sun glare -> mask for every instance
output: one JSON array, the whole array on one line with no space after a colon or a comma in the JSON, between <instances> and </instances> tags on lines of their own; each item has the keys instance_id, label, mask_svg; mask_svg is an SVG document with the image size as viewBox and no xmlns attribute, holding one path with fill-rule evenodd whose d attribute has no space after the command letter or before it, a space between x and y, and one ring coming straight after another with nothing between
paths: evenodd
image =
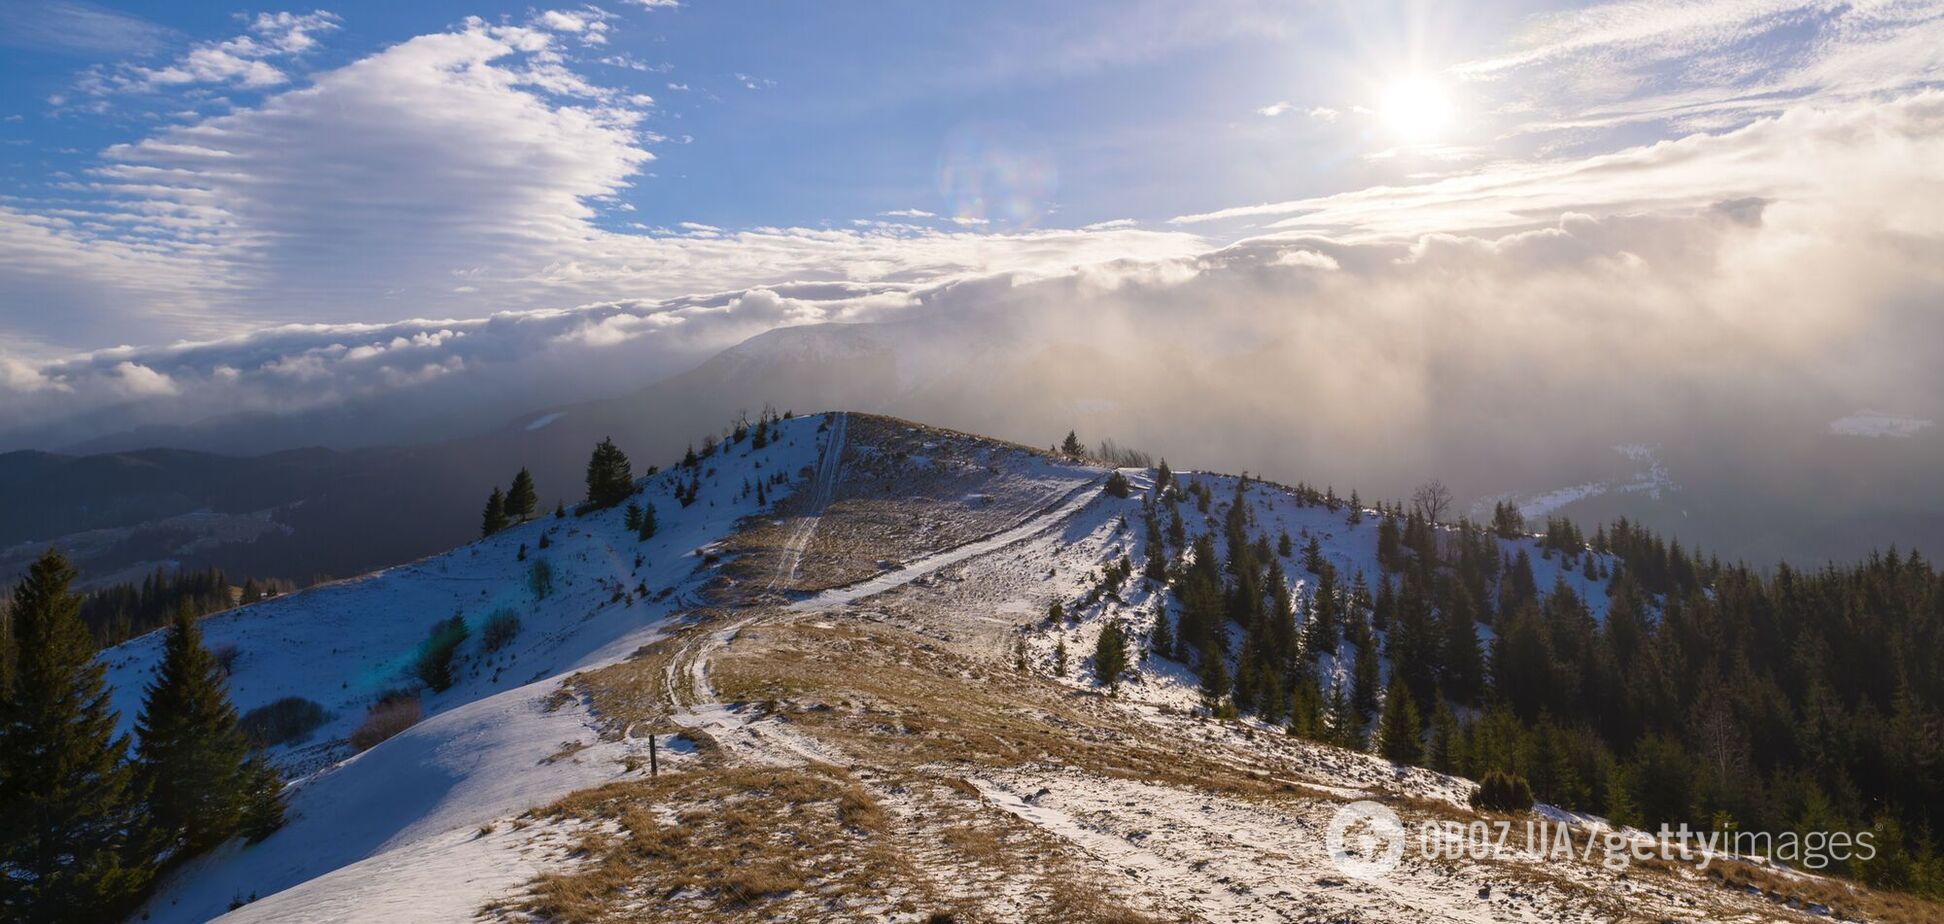
<instances>
[{"instance_id":1,"label":"sun glare","mask_svg":"<svg viewBox=\"0 0 1944 924\"><path fill-rule=\"evenodd\" d=\"M1411 76L1396 81L1385 91L1381 105L1381 115L1394 132L1406 141L1424 141L1438 136L1449 127L1455 116L1454 108L1449 97L1436 81L1422 76Z\"/></svg>"}]
</instances>

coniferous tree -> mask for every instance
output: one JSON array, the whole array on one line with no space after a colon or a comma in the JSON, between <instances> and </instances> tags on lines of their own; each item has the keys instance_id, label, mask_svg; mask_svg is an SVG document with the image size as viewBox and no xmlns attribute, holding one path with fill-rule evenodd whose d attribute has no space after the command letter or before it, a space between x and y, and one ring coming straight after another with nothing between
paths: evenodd
<instances>
[{"instance_id":1,"label":"coniferous tree","mask_svg":"<svg viewBox=\"0 0 1944 924\"><path fill-rule=\"evenodd\" d=\"M1054 655L1054 661L1055 675L1061 677L1066 675L1068 663L1068 651L1063 634L1057 639Z\"/></svg>"},{"instance_id":2,"label":"coniferous tree","mask_svg":"<svg viewBox=\"0 0 1944 924\"><path fill-rule=\"evenodd\" d=\"M1372 642L1358 646L1353 665L1353 680L1355 687L1352 699L1356 711L1360 718L1367 721L1376 714L1381 684L1376 645Z\"/></svg>"},{"instance_id":3,"label":"coniferous tree","mask_svg":"<svg viewBox=\"0 0 1944 924\"><path fill-rule=\"evenodd\" d=\"M500 488L495 486L490 494L483 513L481 532L482 537L490 536L503 529L508 525L504 495Z\"/></svg>"},{"instance_id":4,"label":"coniferous tree","mask_svg":"<svg viewBox=\"0 0 1944 924\"><path fill-rule=\"evenodd\" d=\"M1110 620L1099 635L1094 654L1094 666L1097 682L1105 684L1111 690L1117 688L1120 673L1126 669L1125 641L1123 631L1118 620Z\"/></svg>"},{"instance_id":5,"label":"coniferous tree","mask_svg":"<svg viewBox=\"0 0 1944 924\"><path fill-rule=\"evenodd\" d=\"M1459 771L1459 754L1462 743L1460 739L1461 732L1455 716L1445 701L1440 699L1435 708L1432 716L1430 741L1426 753L1426 766L1441 773L1453 774Z\"/></svg>"},{"instance_id":6,"label":"coniferous tree","mask_svg":"<svg viewBox=\"0 0 1944 924\"><path fill-rule=\"evenodd\" d=\"M1379 727L1379 749L1381 756L1395 763L1416 764L1422 759L1423 751L1419 733L1419 714L1410 694L1409 685L1394 677L1385 697L1383 712Z\"/></svg>"},{"instance_id":7,"label":"coniferous tree","mask_svg":"<svg viewBox=\"0 0 1944 924\"><path fill-rule=\"evenodd\" d=\"M28 921L115 921L150 878L149 862L132 840L137 821L137 795L125 757L128 740L113 735L116 722L104 681L105 666L94 661L94 645L79 617L79 599L68 591L75 574L63 556L49 549L14 589L13 613L18 651L14 690L0 701L0 820L0 918Z\"/></svg>"},{"instance_id":8,"label":"coniferous tree","mask_svg":"<svg viewBox=\"0 0 1944 924\"><path fill-rule=\"evenodd\" d=\"M1085 450L1084 445L1078 440L1076 432L1070 430L1061 445L1061 453L1071 458L1079 458L1084 455Z\"/></svg>"},{"instance_id":9,"label":"coniferous tree","mask_svg":"<svg viewBox=\"0 0 1944 924\"><path fill-rule=\"evenodd\" d=\"M624 527L631 532L638 531L641 525L642 515L642 509L638 503L631 501L624 512Z\"/></svg>"},{"instance_id":10,"label":"coniferous tree","mask_svg":"<svg viewBox=\"0 0 1944 924\"><path fill-rule=\"evenodd\" d=\"M633 494L633 475L631 465L626 455L608 438L604 438L596 447L590 458L586 475L587 503L594 508L606 508L615 506Z\"/></svg>"},{"instance_id":11,"label":"coniferous tree","mask_svg":"<svg viewBox=\"0 0 1944 924\"><path fill-rule=\"evenodd\" d=\"M636 535L640 541L646 541L655 535L657 528L655 509L651 503L642 507Z\"/></svg>"},{"instance_id":12,"label":"coniferous tree","mask_svg":"<svg viewBox=\"0 0 1944 924\"><path fill-rule=\"evenodd\" d=\"M1108 495L1118 498L1128 498L1131 493L1131 487L1129 481L1118 471L1113 471L1107 478L1104 489Z\"/></svg>"},{"instance_id":13,"label":"coniferous tree","mask_svg":"<svg viewBox=\"0 0 1944 924\"><path fill-rule=\"evenodd\" d=\"M514 478L506 494L504 502L504 512L508 519L522 521L532 518L537 506L537 495L532 477L528 468L522 467Z\"/></svg>"},{"instance_id":14,"label":"coniferous tree","mask_svg":"<svg viewBox=\"0 0 1944 924\"><path fill-rule=\"evenodd\" d=\"M1349 691L1344 690L1348 683L1340 682L1333 687L1328 707L1329 736L1331 743L1355 750L1364 750L1364 721L1358 714Z\"/></svg>"},{"instance_id":15,"label":"coniferous tree","mask_svg":"<svg viewBox=\"0 0 1944 924\"><path fill-rule=\"evenodd\" d=\"M1164 457L1160 462L1154 486L1154 490L1157 496L1163 492L1170 486L1172 479L1172 472Z\"/></svg>"},{"instance_id":16,"label":"coniferous tree","mask_svg":"<svg viewBox=\"0 0 1944 924\"><path fill-rule=\"evenodd\" d=\"M192 855L220 844L240 829L248 786L248 745L227 696L220 667L205 648L192 610L186 604L166 632L163 657L155 682L147 688L143 709L136 726L138 734L136 775L144 795L146 821L160 837L163 849L171 854Z\"/></svg>"}]
</instances>

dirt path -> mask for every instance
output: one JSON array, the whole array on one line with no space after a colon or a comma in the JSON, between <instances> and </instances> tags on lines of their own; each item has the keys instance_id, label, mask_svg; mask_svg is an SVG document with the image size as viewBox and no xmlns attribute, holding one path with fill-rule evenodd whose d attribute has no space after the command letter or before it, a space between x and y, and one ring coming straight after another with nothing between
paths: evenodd
<instances>
[{"instance_id":1,"label":"dirt path","mask_svg":"<svg viewBox=\"0 0 1944 924\"><path fill-rule=\"evenodd\" d=\"M721 626L695 633L669 661L665 681L672 702L671 717L676 724L703 732L740 758L763 765L794 764L808 761L843 764L842 758L812 738L778 722L768 721L720 702L709 676L711 658L753 625L832 611L909 583L942 568L999 550L1052 529L1096 499L1103 480L1094 480L1076 488L1055 503L996 533L919 559L902 568L852 584L826 590L782 608L742 617ZM812 509L820 511L834 489L845 429L839 415L819 473ZM805 532L800 543L792 537L798 554L807 543L810 532Z\"/></svg>"}]
</instances>

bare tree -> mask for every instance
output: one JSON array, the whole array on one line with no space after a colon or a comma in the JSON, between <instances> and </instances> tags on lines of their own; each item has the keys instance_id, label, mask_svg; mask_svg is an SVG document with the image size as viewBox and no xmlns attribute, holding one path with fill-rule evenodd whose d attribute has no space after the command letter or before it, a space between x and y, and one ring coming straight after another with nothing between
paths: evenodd
<instances>
[{"instance_id":1,"label":"bare tree","mask_svg":"<svg viewBox=\"0 0 1944 924\"><path fill-rule=\"evenodd\" d=\"M1415 490L1412 499L1415 510L1432 525L1438 524L1452 503L1451 491L1440 480L1434 479L1421 485Z\"/></svg>"}]
</instances>

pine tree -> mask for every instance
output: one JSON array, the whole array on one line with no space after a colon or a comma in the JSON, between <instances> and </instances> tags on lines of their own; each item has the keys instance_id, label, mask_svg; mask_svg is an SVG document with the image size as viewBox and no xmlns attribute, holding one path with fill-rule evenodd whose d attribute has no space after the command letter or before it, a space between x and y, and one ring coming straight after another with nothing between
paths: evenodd
<instances>
[{"instance_id":1,"label":"pine tree","mask_svg":"<svg viewBox=\"0 0 1944 924\"><path fill-rule=\"evenodd\" d=\"M1172 480L1172 472L1164 457L1160 462L1155 482L1154 489L1157 495L1168 488Z\"/></svg>"},{"instance_id":2,"label":"pine tree","mask_svg":"<svg viewBox=\"0 0 1944 924\"><path fill-rule=\"evenodd\" d=\"M1226 664L1226 658L1214 641L1210 640L1204 643L1200 650L1197 667L1200 672L1202 697L1212 705L1217 702L1230 691L1231 681Z\"/></svg>"},{"instance_id":3,"label":"pine tree","mask_svg":"<svg viewBox=\"0 0 1944 924\"><path fill-rule=\"evenodd\" d=\"M483 513L481 532L482 537L490 536L505 528L508 524L505 508L505 498L500 488L495 486L490 494Z\"/></svg>"},{"instance_id":4,"label":"pine tree","mask_svg":"<svg viewBox=\"0 0 1944 924\"><path fill-rule=\"evenodd\" d=\"M1346 520L1349 525L1356 525L1362 522L1363 516L1363 506L1357 491L1353 489L1349 502L1349 512Z\"/></svg>"},{"instance_id":5,"label":"pine tree","mask_svg":"<svg viewBox=\"0 0 1944 924\"><path fill-rule=\"evenodd\" d=\"M1386 759L1398 764L1416 764L1422 757L1422 745L1419 736L1419 713L1411 697L1409 687L1398 678L1394 678L1386 695L1379 730L1379 753Z\"/></svg>"},{"instance_id":6,"label":"pine tree","mask_svg":"<svg viewBox=\"0 0 1944 924\"><path fill-rule=\"evenodd\" d=\"M639 504L631 501L624 512L624 527L631 532L638 531L641 525L642 510Z\"/></svg>"},{"instance_id":7,"label":"pine tree","mask_svg":"<svg viewBox=\"0 0 1944 924\"><path fill-rule=\"evenodd\" d=\"M1440 699L1432 716L1430 741L1426 756L1426 763L1432 769L1442 773L1455 774L1459 768L1460 731L1456 718L1445 701Z\"/></svg>"},{"instance_id":8,"label":"pine tree","mask_svg":"<svg viewBox=\"0 0 1944 924\"><path fill-rule=\"evenodd\" d=\"M1131 486L1127 479L1118 471L1113 471L1107 478L1104 490L1108 495L1118 498L1125 498L1131 495Z\"/></svg>"},{"instance_id":9,"label":"pine tree","mask_svg":"<svg viewBox=\"0 0 1944 924\"><path fill-rule=\"evenodd\" d=\"M1332 744L1361 751L1364 747L1364 721L1357 713L1350 696L1344 688L1347 684L1340 682L1333 687L1328 706L1329 739Z\"/></svg>"},{"instance_id":10,"label":"pine tree","mask_svg":"<svg viewBox=\"0 0 1944 924\"><path fill-rule=\"evenodd\" d=\"M1378 706L1378 693L1381 683L1375 642L1369 644L1359 645L1353 665L1353 680L1355 687L1352 702L1360 718L1367 721L1375 714Z\"/></svg>"},{"instance_id":11,"label":"pine tree","mask_svg":"<svg viewBox=\"0 0 1944 924\"><path fill-rule=\"evenodd\" d=\"M1063 635L1057 641L1054 656L1055 675L1061 677L1066 675L1068 663L1068 652Z\"/></svg>"},{"instance_id":12,"label":"pine tree","mask_svg":"<svg viewBox=\"0 0 1944 924\"><path fill-rule=\"evenodd\" d=\"M657 528L655 509L652 504L643 505L637 531L639 541L646 541L655 535Z\"/></svg>"},{"instance_id":13,"label":"pine tree","mask_svg":"<svg viewBox=\"0 0 1944 924\"><path fill-rule=\"evenodd\" d=\"M185 602L167 631L162 662L155 682L149 686L137 725L138 737L136 775L144 795L147 820L161 838L164 850L190 856L221 843L239 830L247 793L246 761L249 749L227 695L219 666L203 645L193 611Z\"/></svg>"},{"instance_id":14,"label":"pine tree","mask_svg":"<svg viewBox=\"0 0 1944 924\"><path fill-rule=\"evenodd\" d=\"M586 472L587 503L596 508L614 507L633 494L633 476L629 458L608 438L604 438L596 447L591 456Z\"/></svg>"},{"instance_id":15,"label":"pine tree","mask_svg":"<svg viewBox=\"0 0 1944 924\"><path fill-rule=\"evenodd\" d=\"M505 515L510 519L525 521L534 515L537 505L537 495L532 477L528 468L522 467L513 480L505 496L504 507Z\"/></svg>"},{"instance_id":16,"label":"pine tree","mask_svg":"<svg viewBox=\"0 0 1944 924\"><path fill-rule=\"evenodd\" d=\"M114 921L145 885L151 873L146 857L132 856L131 834L137 823L136 793L125 757L128 739L113 737L117 716L110 710L103 665L94 660L94 644L79 617L79 599L67 590L75 574L64 557L50 549L32 565L13 593L18 652L14 691L0 702L0 820L0 918L11 920Z\"/></svg>"},{"instance_id":17,"label":"pine tree","mask_svg":"<svg viewBox=\"0 0 1944 924\"><path fill-rule=\"evenodd\" d=\"M1084 445L1078 440L1076 432L1070 430L1061 445L1061 453L1071 458L1080 458L1085 452Z\"/></svg>"},{"instance_id":18,"label":"pine tree","mask_svg":"<svg viewBox=\"0 0 1944 924\"><path fill-rule=\"evenodd\" d=\"M1124 635L1118 620L1110 620L1102 630L1098 638L1094 655L1094 666L1097 682L1103 683L1111 690L1116 689L1120 673L1126 668L1126 659Z\"/></svg>"}]
</instances>

